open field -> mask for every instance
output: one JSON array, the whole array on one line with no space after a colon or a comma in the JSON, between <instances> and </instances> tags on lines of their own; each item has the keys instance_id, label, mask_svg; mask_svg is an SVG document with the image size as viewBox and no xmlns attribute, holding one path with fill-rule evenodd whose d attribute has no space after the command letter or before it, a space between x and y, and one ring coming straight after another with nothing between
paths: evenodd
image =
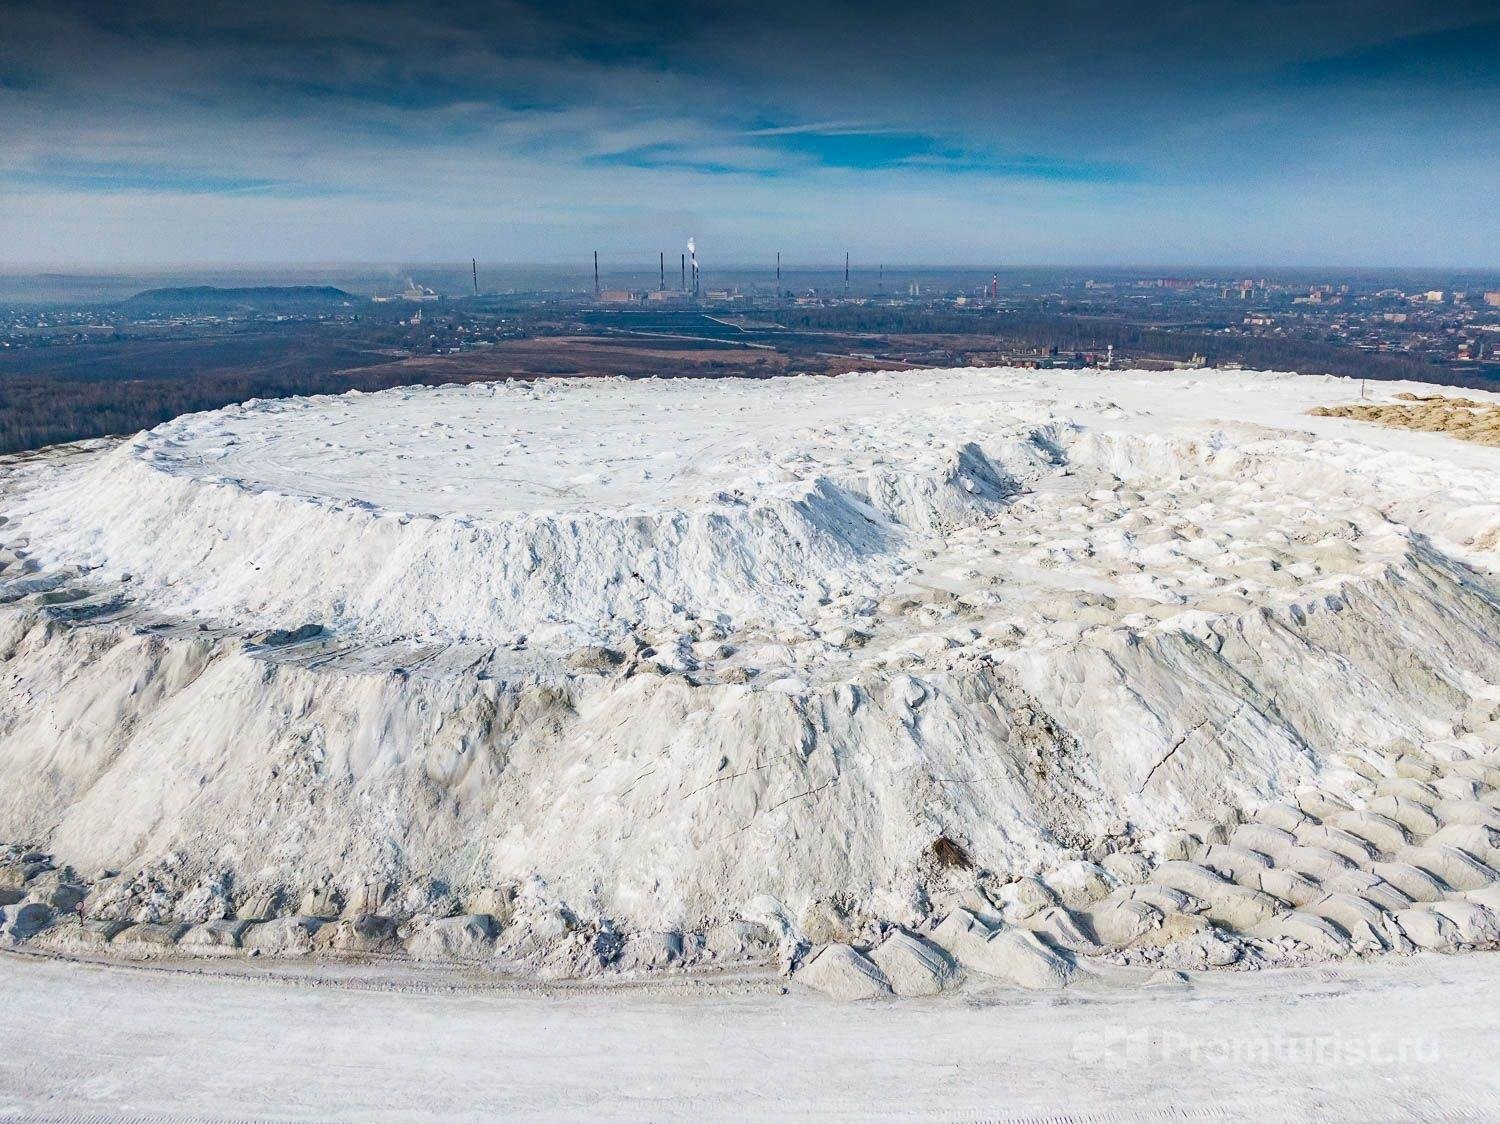
<instances>
[{"instance_id":1,"label":"open field","mask_svg":"<svg viewBox=\"0 0 1500 1124\"><path fill-rule=\"evenodd\" d=\"M1167 370L1203 354L1209 363L1240 362L1253 366L1389 380L1409 378L1495 389L1482 364L1448 370L1413 357L1306 340L1233 340L1108 317L889 306L725 308L596 308L568 301L475 298L426 306L425 320L409 305L335 301L311 310L296 302L243 309L203 298L158 310L148 302L77 311L56 321L18 316L14 336L0 342L0 454L66 441L134 432L184 414L245 400L396 386L560 376L701 377L1011 365L1082 366L1102 363L1113 344L1118 365Z\"/></svg>"}]
</instances>

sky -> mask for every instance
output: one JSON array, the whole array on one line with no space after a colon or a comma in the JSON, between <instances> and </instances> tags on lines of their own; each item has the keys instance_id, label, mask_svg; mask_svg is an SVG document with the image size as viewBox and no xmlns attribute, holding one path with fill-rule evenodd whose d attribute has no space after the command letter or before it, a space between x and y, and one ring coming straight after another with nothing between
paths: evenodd
<instances>
[{"instance_id":1,"label":"sky","mask_svg":"<svg viewBox=\"0 0 1500 1124\"><path fill-rule=\"evenodd\" d=\"M1500 265L1500 3L1239 0L1166 3L840 2L467 3L0 0L0 266L424 261L571 262L597 249L606 261L673 255L693 236L705 261L745 263L783 252L789 262L880 261L896 264L1352 265L1491 268Z\"/></svg>"}]
</instances>

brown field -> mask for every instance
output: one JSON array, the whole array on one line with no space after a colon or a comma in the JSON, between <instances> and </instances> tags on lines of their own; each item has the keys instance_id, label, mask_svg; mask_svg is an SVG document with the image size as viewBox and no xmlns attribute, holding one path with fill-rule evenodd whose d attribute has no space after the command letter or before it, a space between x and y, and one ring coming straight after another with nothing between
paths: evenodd
<instances>
[{"instance_id":1,"label":"brown field","mask_svg":"<svg viewBox=\"0 0 1500 1124\"><path fill-rule=\"evenodd\" d=\"M388 378L409 375L404 381L429 383L445 381L462 382L557 376L623 376L632 378L698 376L765 376L781 374L787 370L787 357L769 349L717 345L712 341L685 341L583 336L559 336L502 341L490 347L448 355L412 357L357 370L358 376Z\"/></svg>"}]
</instances>

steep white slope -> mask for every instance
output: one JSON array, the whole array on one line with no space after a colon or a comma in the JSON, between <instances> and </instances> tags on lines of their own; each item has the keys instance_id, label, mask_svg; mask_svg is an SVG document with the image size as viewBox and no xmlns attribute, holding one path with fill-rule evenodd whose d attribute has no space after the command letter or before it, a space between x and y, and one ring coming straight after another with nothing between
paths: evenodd
<instances>
[{"instance_id":1,"label":"steep white slope","mask_svg":"<svg viewBox=\"0 0 1500 1124\"><path fill-rule=\"evenodd\" d=\"M946 901L1002 900L1009 880L1081 857L1133 849L1184 820L1291 794L1308 782L1351 793L1403 746L1490 737L1500 685L1500 601L1491 571L1500 523L1497 451L1302 414L1349 395L1341 381L1246 374L1051 374L963 371L817 379L471 387L262 403L182 419L118 446L21 462L5 481L8 609L0 616L0 838L39 845L84 872L123 870L89 896L92 912L134 920L310 910L412 917L469 909L501 918L513 951L577 969L602 931L699 931L743 917L813 940L891 920L912 925Z\"/></svg>"}]
</instances>

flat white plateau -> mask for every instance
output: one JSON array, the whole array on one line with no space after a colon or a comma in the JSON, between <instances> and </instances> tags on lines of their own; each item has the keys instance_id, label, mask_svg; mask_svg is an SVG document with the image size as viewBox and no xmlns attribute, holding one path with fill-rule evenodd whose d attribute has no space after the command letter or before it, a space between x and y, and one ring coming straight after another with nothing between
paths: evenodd
<instances>
[{"instance_id":1,"label":"flat white plateau","mask_svg":"<svg viewBox=\"0 0 1500 1124\"><path fill-rule=\"evenodd\" d=\"M619 1118L922 1117L1139 1119L1144 1116L1331 1120L1478 1118L1492 1112L1500 1093L1495 1012L1500 1001L1500 955L1474 955L1195 978L1190 984L989 1002L982 992L921 1002L838 1005L807 994L762 988L640 989L554 994L407 991L361 986L326 972L319 988L265 978L221 978L0 956L0 1117L90 1118L115 1115L216 1119Z\"/></svg>"},{"instance_id":2,"label":"flat white plateau","mask_svg":"<svg viewBox=\"0 0 1500 1124\"><path fill-rule=\"evenodd\" d=\"M159 471L323 501L360 501L388 511L488 518L537 511L670 509L708 498L719 487L764 487L794 477L867 470L870 464L937 462L945 441L982 438L1007 422L1059 415L1074 423L1122 431L1155 432L1209 420L1284 426L1391 448L1438 453L1447 461L1493 463L1494 453L1426 435L1399 435L1342 419L1306 417L1310 407L1360 399L1354 380L1243 372L1056 372L962 369L956 370L773 379L571 380L403 388L377 393L257 401L169 421L146 436L140 455ZM1422 383L1388 383L1370 393L1384 400L1401 391L1434 392Z\"/></svg>"}]
</instances>

